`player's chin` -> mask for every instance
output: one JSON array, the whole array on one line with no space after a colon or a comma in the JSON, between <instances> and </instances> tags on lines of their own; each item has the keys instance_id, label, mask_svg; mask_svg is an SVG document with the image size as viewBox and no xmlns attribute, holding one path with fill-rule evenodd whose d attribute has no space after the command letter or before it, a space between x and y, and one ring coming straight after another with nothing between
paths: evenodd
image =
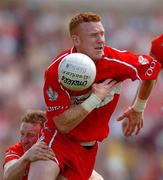
<instances>
[{"instance_id":1,"label":"player's chin","mask_svg":"<svg viewBox=\"0 0 163 180\"><path fill-rule=\"evenodd\" d=\"M97 59L101 59L103 55L103 53L101 52L95 52L93 55L92 59L97 60Z\"/></svg>"},{"instance_id":2,"label":"player's chin","mask_svg":"<svg viewBox=\"0 0 163 180\"><path fill-rule=\"evenodd\" d=\"M102 57L102 55L97 55L94 57L94 61L95 63L99 61Z\"/></svg>"},{"instance_id":3,"label":"player's chin","mask_svg":"<svg viewBox=\"0 0 163 180\"><path fill-rule=\"evenodd\" d=\"M104 53L103 50L99 50L101 51L96 51L96 56L95 54L96 58L97 59L103 58L102 57Z\"/></svg>"}]
</instances>

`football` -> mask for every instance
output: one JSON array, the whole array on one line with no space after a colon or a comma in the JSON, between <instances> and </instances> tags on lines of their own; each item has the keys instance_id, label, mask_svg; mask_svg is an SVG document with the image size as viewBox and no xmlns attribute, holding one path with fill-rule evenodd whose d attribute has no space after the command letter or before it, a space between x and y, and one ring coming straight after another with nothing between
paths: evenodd
<instances>
[{"instance_id":1,"label":"football","mask_svg":"<svg viewBox=\"0 0 163 180\"><path fill-rule=\"evenodd\" d=\"M92 59L86 55L81 53L73 53L64 57L61 61L58 68L58 72L59 82L65 87L70 90L75 91L80 91L89 88L93 83L95 79L96 75L96 67Z\"/></svg>"}]
</instances>

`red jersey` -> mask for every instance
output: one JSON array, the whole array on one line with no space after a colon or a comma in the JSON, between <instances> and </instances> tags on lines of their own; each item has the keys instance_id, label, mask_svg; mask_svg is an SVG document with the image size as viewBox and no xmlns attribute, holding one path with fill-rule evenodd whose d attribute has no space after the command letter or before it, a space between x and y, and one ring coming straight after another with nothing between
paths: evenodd
<instances>
[{"instance_id":1,"label":"red jersey","mask_svg":"<svg viewBox=\"0 0 163 180\"><path fill-rule=\"evenodd\" d=\"M160 69L160 64L149 56L145 55L135 55L129 52L125 51L121 51L105 46L104 51L104 56L97 62L96 67L97 72L95 82L100 82L108 78L116 80L120 82L115 86L113 88L108 96L101 102L99 106L95 109L77 126L66 135L78 141L94 141L92 140L102 141L108 135L109 131L109 127L108 123L111 116L116 106L118 101L121 88L121 82L127 79L137 80L135 79L152 80L156 78ZM67 109L72 105L80 103L87 99L90 94L90 89L78 92L69 91L64 88L58 81L58 66L61 60L68 54L76 52L75 48L73 48L65 52L64 52L57 57L47 69L45 73L44 96L47 108L47 117L46 128L52 131L56 129L56 127L52 119L54 117L65 111Z\"/></svg>"},{"instance_id":2,"label":"red jersey","mask_svg":"<svg viewBox=\"0 0 163 180\"><path fill-rule=\"evenodd\" d=\"M4 165L3 165L4 167L6 163L12 160L19 159L24 153L24 151L22 145L19 143L18 143L14 145L9 147L6 151L5 156ZM25 175L22 177L22 180L27 180L28 176L29 168L29 164L26 169Z\"/></svg>"},{"instance_id":3,"label":"red jersey","mask_svg":"<svg viewBox=\"0 0 163 180\"><path fill-rule=\"evenodd\" d=\"M162 34L158 36L157 36L154 38L153 39L151 45L152 45L151 48L150 54L159 61L162 65L163 68L163 34Z\"/></svg>"}]
</instances>

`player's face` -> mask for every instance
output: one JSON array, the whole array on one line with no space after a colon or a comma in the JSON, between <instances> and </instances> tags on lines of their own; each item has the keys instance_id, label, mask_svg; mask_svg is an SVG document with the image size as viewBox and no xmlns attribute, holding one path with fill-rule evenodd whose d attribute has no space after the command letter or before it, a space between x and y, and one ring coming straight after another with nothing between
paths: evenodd
<instances>
[{"instance_id":1,"label":"player's face","mask_svg":"<svg viewBox=\"0 0 163 180\"><path fill-rule=\"evenodd\" d=\"M105 35L104 28L101 22L84 22L79 25L77 35L79 39L79 42L78 42L76 47L78 52L79 52L83 53L87 55L95 61L95 62L102 57L104 53Z\"/></svg>"},{"instance_id":2,"label":"player's face","mask_svg":"<svg viewBox=\"0 0 163 180\"><path fill-rule=\"evenodd\" d=\"M38 134L39 134L41 128L40 124L36 123L35 124L23 122L21 125L20 130L20 143L22 144L24 151L26 151L34 144L35 144L38 138Z\"/></svg>"}]
</instances>

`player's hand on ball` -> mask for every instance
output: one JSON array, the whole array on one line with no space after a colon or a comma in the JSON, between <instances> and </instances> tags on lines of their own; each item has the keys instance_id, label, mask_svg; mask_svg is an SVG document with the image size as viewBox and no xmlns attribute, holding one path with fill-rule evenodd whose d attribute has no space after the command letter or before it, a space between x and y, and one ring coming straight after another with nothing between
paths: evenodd
<instances>
[{"instance_id":1,"label":"player's hand on ball","mask_svg":"<svg viewBox=\"0 0 163 180\"><path fill-rule=\"evenodd\" d=\"M106 96L108 96L108 92L109 94L111 88L118 82L112 79L107 79L101 83L94 83L92 86L92 92L98 97L102 100L105 99Z\"/></svg>"}]
</instances>

